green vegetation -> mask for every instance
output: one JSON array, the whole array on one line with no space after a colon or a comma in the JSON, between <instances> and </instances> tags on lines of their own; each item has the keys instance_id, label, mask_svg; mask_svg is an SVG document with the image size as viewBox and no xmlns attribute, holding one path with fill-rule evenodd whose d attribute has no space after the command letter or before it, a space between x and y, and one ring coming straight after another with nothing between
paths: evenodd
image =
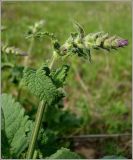
<instances>
[{"instance_id":1,"label":"green vegetation","mask_svg":"<svg viewBox=\"0 0 133 160\"><path fill-rule=\"evenodd\" d=\"M9 96L8 101L3 101L8 108L14 103L13 108L16 104L19 108L14 112L12 107L12 118L21 112L21 115L17 122L9 122L19 125L21 131L23 131L23 142L27 139L31 121L35 120L35 115L39 101L38 97L42 100L47 99L50 104L57 102L61 99L61 103L48 107L43 118L43 127L39 134L37 145L34 156L39 158L52 156L58 158L58 154L65 151L67 155L70 150L64 149L56 151L62 147L74 149L70 141L57 138L71 135L94 134L131 133L131 86L132 76L131 72L132 60L132 56L131 52L132 48L131 42L132 38L131 23L131 2L2 2L2 22L3 28L1 41L7 44L4 49L2 45L3 52L7 52L6 56L2 55L2 92L10 94L16 98L25 109L28 116L24 114L23 108L17 103L7 94L2 97ZM51 61L46 62L46 60L51 58L53 50L58 48L58 45L51 49L52 44L58 44L52 35L47 35L43 38L44 35L38 35L30 47L31 37L24 38L31 34L32 28L30 27L27 34L27 28L39 20L43 20L44 24L43 30L55 34L57 38L63 44L70 35L71 32L75 32L73 25L73 21L79 22L84 29L86 34L93 32L101 31L108 32L110 36L115 34L128 40L130 44L123 49L114 50L110 52L103 50L92 50L91 55L92 63L78 58L70 58L69 61L65 60L57 59L54 66L59 69L51 71L48 66ZM5 128L1 131L6 140L2 142L6 148L3 152L5 158L10 157L10 154L24 159L28 144L23 145L10 137L8 130L7 122L3 119L3 125L5 122ZM116 155L131 158L131 152L129 152L131 146L127 147L126 140L123 147L120 140L118 143L109 141L106 145L102 146L104 155ZM23 88L21 82L23 69L24 69L24 82L28 87L30 92ZM28 63L24 61L26 52L30 53L30 59ZM10 128L12 131L12 136L18 137L17 133L14 128ZM25 117L26 128L23 128L21 118ZM66 82L68 84L64 87L67 94L58 89L63 87ZM71 65L70 70L68 65L62 65L65 61ZM8 147L6 138L11 139ZM31 68L24 68L24 63L27 67L29 64ZM12 150L7 154L10 145ZM12 55L13 52L20 56ZM79 156L71 153L74 157ZM39 66L47 62L41 67ZM32 68L40 68L36 70ZM70 73L67 75L68 69ZM30 115L31 120L28 120ZM9 46L16 46L14 48ZM112 149L114 146L116 150ZM3 109L4 115L6 114ZM51 44L51 38L53 38ZM62 99L65 95L66 97Z\"/></svg>"}]
</instances>

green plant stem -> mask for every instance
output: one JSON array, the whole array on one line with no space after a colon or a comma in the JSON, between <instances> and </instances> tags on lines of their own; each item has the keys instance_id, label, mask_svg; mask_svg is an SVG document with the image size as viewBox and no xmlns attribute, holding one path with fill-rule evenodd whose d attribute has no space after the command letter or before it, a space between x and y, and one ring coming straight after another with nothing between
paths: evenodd
<instances>
[{"instance_id":1,"label":"green plant stem","mask_svg":"<svg viewBox=\"0 0 133 160\"><path fill-rule=\"evenodd\" d=\"M27 154L27 158L26 156L27 159L32 159L33 157L34 152L37 139L39 132L43 117L44 112L45 108L46 110L47 102L43 101L41 101L38 107L37 113L36 115L34 128L32 132L31 140L29 146ZM52 60L49 66L50 69L52 69L52 67L57 57L56 54L53 54Z\"/></svg>"},{"instance_id":2,"label":"green plant stem","mask_svg":"<svg viewBox=\"0 0 133 160\"><path fill-rule=\"evenodd\" d=\"M32 137L30 142L27 155L27 159L32 159L34 152L35 146L37 139L38 135L42 120L44 111L46 104L46 102L42 101L41 101L38 108L37 112L36 117L34 128L32 133Z\"/></svg>"},{"instance_id":3,"label":"green plant stem","mask_svg":"<svg viewBox=\"0 0 133 160\"><path fill-rule=\"evenodd\" d=\"M49 66L50 70L52 68L54 63L57 58L57 53L55 52L53 52L53 54L51 62Z\"/></svg>"},{"instance_id":4,"label":"green plant stem","mask_svg":"<svg viewBox=\"0 0 133 160\"><path fill-rule=\"evenodd\" d=\"M37 150L35 150L33 155L33 159L36 159L38 155L38 154Z\"/></svg>"},{"instance_id":5,"label":"green plant stem","mask_svg":"<svg viewBox=\"0 0 133 160\"><path fill-rule=\"evenodd\" d=\"M25 57L24 64L26 67L28 65L31 54L33 48L34 42L34 37L32 37L30 41L30 44L27 52L28 56Z\"/></svg>"}]
</instances>

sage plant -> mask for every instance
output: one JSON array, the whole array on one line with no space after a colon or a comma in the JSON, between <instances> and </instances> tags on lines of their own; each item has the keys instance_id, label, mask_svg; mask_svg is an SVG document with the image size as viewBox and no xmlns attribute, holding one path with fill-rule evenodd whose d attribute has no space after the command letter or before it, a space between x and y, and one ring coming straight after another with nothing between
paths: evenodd
<instances>
[{"instance_id":1,"label":"sage plant","mask_svg":"<svg viewBox=\"0 0 133 160\"><path fill-rule=\"evenodd\" d=\"M3 121L2 134L5 140L5 137L9 145L3 145L2 151L3 153L5 148L6 152L8 152L3 154L5 158L14 157L16 156L18 158L20 155L26 148L29 145L27 154L26 159L34 159L38 158L37 154L39 153L37 146L38 137L41 132L40 132L43 127L41 127L43 119L43 116L45 116L44 112L59 104L65 96L65 93L63 88L65 84L65 81L69 72L70 67L73 65L67 65L65 60L62 65L56 68L54 64L58 59L62 61L70 57L88 59L91 63L91 56L92 50L97 50L101 49L106 50L110 52L114 49L122 48L128 45L128 41L118 36L111 36L107 33L101 32L85 34L83 28L77 23L75 23L76 32L70 34L67 40L62 44L59 41L55 35L46 31L41 31L44 25L44 21L38 21L34 25L29 27L27 32L26 37L29 41L29 47L27 52L22 51L22 50L3 43L1 45L1 53L7 58L4 58L4 62L2 65L2 69L7 68L7 67L11 68L12 80L16 84L18 84L18 100L21 96L22 84L24 84L34 96L38 97L40 101L37 111L35 121L30 120L28 116L24 114L24 110L19 103L16 103L13 98L13 97L7 94L3 94L2 99L2 113ZM37 69L30 67L30 59L35 42L36 39L42 39L46 37L46 36L50 38L52 43L52 54L51 59L45 62L42 66ZM50 158L62 158L71 156L70 158L74 158L78 159L80 157L72 153L68 150L63 148L58 152ZM19 56L24 57L24 66L17 66L17 64L12 64L6 60L9 55L14 57ZM16 130L18 126L19 134ZM11 117L17 117L15 120ZM20 83L21 77L22 79L22 83ZM20 138L19 137L20 135L24 135ZM11 110L12 116L10 113ZM64 157L61 155L65 155ZM18 113L19 115L17 118Z\"/></svg>"},{"instance_id":2,"label":"sage plant","mask_svg":"<svg viewBox=\"0 0 133 160\"><path fill-rule=\"evenodd\" d=\"M32 93L40 99L40 104L39 104L36 116L35 123L32 133L31 139L27 155L27 159L32 159L35 152L35 148L37 139L41 125L43 116L44 115L44 111L46 108L59 102L64 96L63 90L64 82L67 76L69 70L69 66L65 64L59 68L55 69L54 66L55 61L60 58L64 59L67 57L75 55L82 58L86 59L88 58L91 62L91 50L94 49L102 49L110 51L128 45L128 41L120 37L116 36L111 36L107 33L102 32L92 33L86 35L82 27L77 23L75 23L75 25L77 32L73 33L71 33L70 37L61 45L57 38L56 37L53 33L45 32L40 31L40 27L37 23L34 27L31 27L29 32L28 33L27 38L31 38L31 44L32 44L35 38L42 38L46 36L50 37L52 44L53 48L53 52L51 60L50 59L48 63L43 64L38 70L34 69L27 66L24 70L23 81L24 83ZM32 52L31 51L31 46L30 48L28 53ZM43 23L39 23L40 25ZM27 62L27 57L26 60Z\"/></svg>"}]
</instances>

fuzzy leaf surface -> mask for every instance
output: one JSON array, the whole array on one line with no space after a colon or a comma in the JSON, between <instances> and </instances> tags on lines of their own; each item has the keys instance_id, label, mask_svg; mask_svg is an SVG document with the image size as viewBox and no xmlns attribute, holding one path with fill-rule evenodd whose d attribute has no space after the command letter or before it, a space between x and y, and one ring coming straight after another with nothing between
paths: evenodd
<instances>
[{"instance_id":1,"label":"fuzzy leaf surface","mask_svg":"<svg viewBox=\"0 0 133 160\"><path fill-rule=\"evenodd\" d=\"M3 113L5 121L4 128L5 126L5 133L7 137L8 141L8 143L10 146L10 151L13 157L17 158L25 149L28 145L29 137L30 139L29 135L32 128L32 121L30 121L28 116L26 116L24 112L25 112L21 105L17 102L15 102L15 99L10 95L6 94L2 94L1 101L2 99L2 105Z\"/></svg>"},{"instance_id":2,"label":"fuzzy leaf surface","mask_svg":"<svg viewBox=\"0 0 133 160\"><path fill-rule=\"evenodd\" d=\"M50 72L49 68L47 66L43 65L42 67L37 70L30 68L25 68L24 70L24 74L23 81L26 86L27 86L31 93L40 98L40 100L48 101L46 102L50 104L51 104L51 103L56 101L59 97L60 95L61 97L61 94L57 89L52 80L50 76L49 77Z\"/></svg>"}]
</instances>

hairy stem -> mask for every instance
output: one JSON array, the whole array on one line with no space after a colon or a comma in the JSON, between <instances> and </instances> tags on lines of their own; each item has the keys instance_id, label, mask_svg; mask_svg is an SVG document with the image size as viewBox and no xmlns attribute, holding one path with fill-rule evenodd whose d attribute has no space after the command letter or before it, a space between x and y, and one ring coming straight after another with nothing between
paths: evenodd
<instances>
[{"instance_id":1,"label":"hairy stem","mask_svg":"<svg viewBox=\"0 0 133 160\"><path fill-rule=\"evenodd\" d=\"M43 115L47 105L47 102L43 101L41 101L38 107L37 113L36 115L34 128L32 132L31 140L29 146L27 154L27 158L26 156L27 159L32 159L33 157L34 152L36 143L38 136L40 128L42 121ZM51 62L49 66L50 69L52 69L52 67L57 57L56 54L53 54L53 56Z\"/></svg>"},{"instance_id":2,"label":"hairy stem","mask_svg":"<svg viewBox=\"0 0 133 160\"><path fill-rule=\"evenodd\" d=\"M49 66L50 70L52 68L54 63L57 58L57 53L55 52L53 52L53 54L51 62Z\"/></svg>"},{"instance_id":3,"label":"hairy stem","mask_svg":"<svg viewBox=\"0 0 133 160\"><path fill-rule=\"evenodd\" d=\"M30 142L27 155L27 159L32 159L35 147L35 146L37 139L38 135L42 120L44 111L46 104L46 102L42 101L41 101L38 108L37 112L36 117L34 128L32 134L32 136L30 137L32 137Z\"/></svg>"}]
</instances>

